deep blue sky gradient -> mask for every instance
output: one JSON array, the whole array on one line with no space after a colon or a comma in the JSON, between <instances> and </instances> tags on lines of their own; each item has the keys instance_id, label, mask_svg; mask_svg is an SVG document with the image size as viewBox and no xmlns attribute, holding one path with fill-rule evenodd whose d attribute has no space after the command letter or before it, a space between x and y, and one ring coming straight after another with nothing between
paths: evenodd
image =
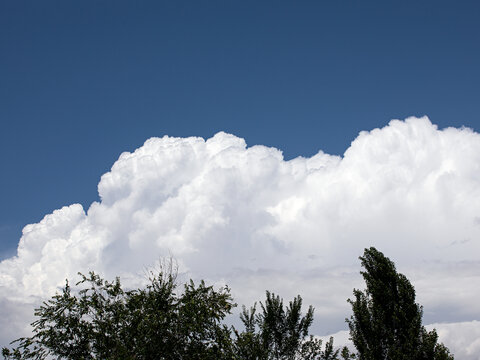
<instances>
[{"instance_id":1,"label":"deep blue sky gradient","mask_svg":"<svg viewBox=\"0 0 480 360\"><path fill-rule=\"evenodd\" d=\"M386 125L390 119L427 115L440 127L465 125L479 131L480 125L480 3L473 1L458 2L448 1L178 1L11 1L0 2L0 237L0 259L13 254L24 225L37 221L57 208L77 202L87 207L98 198L96 187L101 175L108 171L121 152L135 150L149 137L168 135L209 137L221 130L244 137L249 145L260 144L280 148L288 159L301 155L309 157L319 150L341 155L360 131Z\"/></svg>"}]
</instances>

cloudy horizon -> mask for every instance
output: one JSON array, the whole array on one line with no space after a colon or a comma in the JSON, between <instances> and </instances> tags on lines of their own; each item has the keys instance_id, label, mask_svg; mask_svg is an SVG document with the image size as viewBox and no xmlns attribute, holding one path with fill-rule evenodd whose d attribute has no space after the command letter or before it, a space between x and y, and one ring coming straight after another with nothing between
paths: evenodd
<instances>
[{"instance_id":1,"label":"cloudy horizon","mask_svg":"<svg viewBox=\"0 0 480 360\"><path fill-rule=\"evenodd\" d=\"M351 296L353 287L363 288L358 258L366 247L375 246L393 261L415 286L418 301L424 308L424 324L436 326L441 338L459 359L479 359L480 311L477 304L480 290L473 285L480 280L479 252L480 218L480 134L468 128L439 128L426 117L403 120L392 120L382 128L366 129L357 136L342 156L330 155L321 151L312 156L285 160L281 150L263 145L248 146L242 138L221 131L209 139L198 137L173 137L151 138L134 151L123 153L98 183L99 200L85 209L79 204L69 204L44 216L41 221L24 227L16 255L0 262L0 290L1 317L12 326L0 330L0 341L2 345L25 333L35 305L62 287L66 278L75 280L77 272L97 271L109 279L119 275L129 287L141 284L144 269L162 258L171 256L178 261L182 276L203 279L212 284L228 284L237 303L248 305L263 299L265 290L273 291L287 300L298 294L315 307L314 334L321 336L339 333L337 342L346 338L344 318L351 314L346 299Z\"/></svg>"}]
</instances>

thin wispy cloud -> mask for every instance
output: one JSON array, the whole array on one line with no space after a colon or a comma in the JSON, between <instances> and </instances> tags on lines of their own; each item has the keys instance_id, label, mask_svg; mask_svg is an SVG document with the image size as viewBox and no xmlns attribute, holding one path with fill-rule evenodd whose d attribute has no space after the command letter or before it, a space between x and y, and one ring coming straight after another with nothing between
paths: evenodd
<instances>
[{"instance_id":1,"label":"thin wispy cloud","mask_svg":"<svg viewBox=\"0 0 480 360\"><path fill-rule=\"evenodd\" d=\"M76 203L55 211L36 224L27 225L20 240L17 255L0 263L0 316L11 324L10 331L3 325L0 340L3 345L27 331L33 306L55 293L67 278L74 279L78 271L96 270L107 277L121 276L125 283L134 286L142 281L143 267L153 265L160 257L173 255L185 275L232 287L235 300L243 305L262 298L265 290L271 290L287 298L299 294L317 309L315 329L320 336L345 330L344 318L351 313L345 299L351 296L353 287L362 287L358 257L365 247L374 246L390 257L415 286L418 300L424 307L425 323L437 323L441 339L455 352L462 352L462 359L476 359L480 354L479 346L472 344L468 351L462 348L462 333L476 334L480 330L478 301L480 290L473 285L480 281L480 221L480 134L466 128L439 129L426 117L391 121L385 128L360 133L342 157L319 153L309 158L300 157L285 162L281 150L263 146L248 147L244 140L233 135L220 132L210 139L194 138L152 138L132 153L123 153L98 184L100 200L86 209Z\"/></svg>"}]
</instances>

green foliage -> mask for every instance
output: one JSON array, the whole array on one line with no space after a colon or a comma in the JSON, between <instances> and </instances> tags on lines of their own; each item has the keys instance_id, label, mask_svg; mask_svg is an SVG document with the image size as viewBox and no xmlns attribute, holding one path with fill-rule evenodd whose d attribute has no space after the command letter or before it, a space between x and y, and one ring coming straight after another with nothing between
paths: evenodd
<instances>
[{"instance_id":1,"label":"green foliage","mask_svg":"<svg viewBox=\"0 0 480 360\"><path fill-rule=\"evenodd\" d=\"M257 314L256 304L248 310L244 307L240 317L245 327L243 332L235 331L236 338L235 349L237 358L248 360L285 360L302 359L333 360L338 359L339 350L334 350L332 337L326 344L322 351L322 341L308 334L313 318L314 309L310 306L303 317L302 312L302 297L296 296L285 308L281 298L267 291L265 303L260 303L261 311Z\"/></svg>"},{"instance_id":2,"label":"green foliage","mask_svg":"<svg viewBox=\"0 0 480 360\"><path fill-rule=\"evenodd\" d=\"M175 276L171 273L163 274L151 277L149 285L144 289L124 291L118 278L112 282L105 281L91 271L88 277L82 275L82 280L77 284L85 287L75 295L67 282L63 292L45 303L34 312L37 319L33 324L33 337L16 339L17 346L14 350L3 349L2 354L6 359L45 359L50 356L63 359L232 359L231 349L230 330L220 323L234 306L228 287L216 291L202 282L197 286L191 281L185 285L181 295L176 294Z\"/></svg>"},{"instance_id":3,"label":"green foliage","mask_svg":"<svg viewBox=\"0 0 480 360\"><path fill-rule=\"evenodd\" d=\"M177 360L181 359L275 360L453 360L453 356L444 345L438 343L438 336L435 330L428 332L422 325L422 307L415 302L415 290L406 277L396 271L394 263L374 248L366 249L360 260L364 269L361 273L366 283L366 291L354 290L354 300L349 299L354 314L347 320L351 338L358 354L351 353L348 348L334 349L333 337L322 346L322 342L308 333L313 321L314 308L310 306L302 315L302 297L296 296L286 307L280 297L267 291L265 301L258 310L256 304L248 310L244 306L240 318L244 325L243 332L225 325L223 321L235 306L228 287L217 290L201 281L197 286L191 279L179 291L172 262L163 264L163 271L149 274L149 283L143 288L128 291L123 289L118 278L111 282L104 280L92 271L87 277L81 274L81 280L76 284L81 290L73 291L67 281L63 290L35 310L36 320L32 323L33 336L14 340L15 348L1 350L6 359L143 359Z\"/></svg>"},{"instance_id":4,"label":"green foliage","mask_svg":"<svg viewBox=\"0 0 480 360\"><path fill-rule=\"evenodd\" d=\"M353 314L350 319L346 319L350 329L351 338L358 352L358 360L421 360L454 359L446 347L437 343L438 336L435 331L427 332L422 325L422 307L415 302L415 290L406 277L402 274L397 273L394 263L373 247L369 249L365 249L364 256L359 258L365 271L361 272L366 284L366 291L354 290L354 300L348 300L352 307Z\"/></svg>"}]
</instances>

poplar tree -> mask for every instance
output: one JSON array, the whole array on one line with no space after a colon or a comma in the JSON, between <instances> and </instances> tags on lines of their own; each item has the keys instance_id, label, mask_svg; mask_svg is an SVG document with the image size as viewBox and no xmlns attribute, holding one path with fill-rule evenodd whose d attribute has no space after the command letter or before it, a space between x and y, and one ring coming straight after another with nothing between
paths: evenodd
<instances>
[{"instance_id":1,"label":"poplar tree","mask_svg":"<svg viewBox=\"0 0 480 360\"><path fill-rule=\"evenodd\" d=\"M360 258L363 269L361 273L366 283L366 290L353 289L354 299L348 300L352 307L353 315L347 321L353 343L357 350L357 356L359 360L453 360L453 356L445 346L437 342L438 336L435 330L428 332L422 324L423 309L415 300L415 290L409 280L402 274L397 272L394 263L375 248L365 249L364 255Z\"/></svg>"}]
</instances>

